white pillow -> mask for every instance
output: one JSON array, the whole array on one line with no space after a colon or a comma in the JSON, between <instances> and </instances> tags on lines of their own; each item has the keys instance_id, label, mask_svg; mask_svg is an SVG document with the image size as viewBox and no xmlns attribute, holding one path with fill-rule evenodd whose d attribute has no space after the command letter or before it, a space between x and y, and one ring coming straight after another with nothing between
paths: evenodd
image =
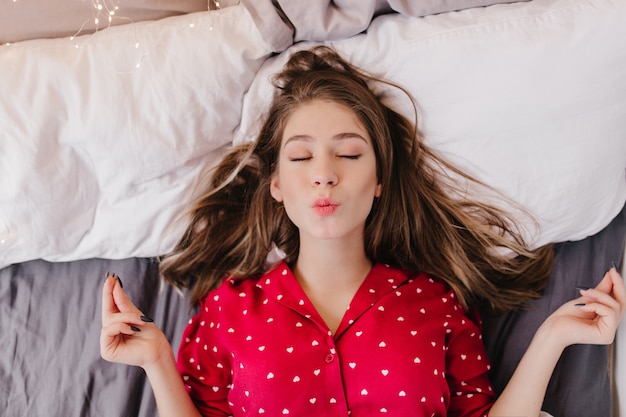
<instances>
[{"instance_id":1,"label":"white pillow","mask_svg":"<svg viewBox=\"0 0 626 417\"><path fill-rule=\"evenodd\" d=\"M626 2L609 0L536 0L526 3L506 4L417 18L386 14L375 19L365 34L331 43L341 54L360 67L405 86L418 102L421 126L430 145L459 167L519 202L534 214L540 225L538 232L527 222L528 240L534 246L552 242L582 239L601 230L619 213L626 199ZM266 62L253 84L244 104L244 118L235 142L252 140L258 128L256 117L268 103L271 88L267 80L272 73L279 71L289 53L314 44L301 44ZM408 104L397 94L393 93L394 106L408 117L413 117Z\"/></svg>"},{"instance_id":2,"label":"white pillow","mask_svg":"<svg viewBox=\"0 0 626 417\"><path fill-rule=\"evenodd\" d=\"M115 258L156 255L171 250L181 230L170 226L189 201L201 172L218 160L224 147L229 145L241 116L241 101L258 68L271 52L271 47L262 39L244 6L234 6L219 11L201 12L155 21L113 27L95 34L71 39L35 40L0 46L0 196L0 266L37 258L59 261L96 257Z\"/></svg>"}]
</instances>

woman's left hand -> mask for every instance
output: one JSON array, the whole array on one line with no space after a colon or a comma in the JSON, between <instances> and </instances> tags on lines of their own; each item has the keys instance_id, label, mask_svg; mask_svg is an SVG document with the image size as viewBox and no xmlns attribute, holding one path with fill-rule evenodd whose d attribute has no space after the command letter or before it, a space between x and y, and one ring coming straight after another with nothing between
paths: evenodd
<instances>
[{"instance_id":1,"label":"woman's left hand","mask_svg":"<svg viewBox=\"0 0 626 417\"><path fill-rule=\"evenodd\" d=\"M623 279L615 268L611 268L605 275L600 283L594 288L580 291L582 296L563 305L558 309L544 323L549 325L550 331L555 332L554 336L559 337L564 346L575 344L609 344L613 342L616 332L625 310L626 304L626 292Z\"/></svg>"}]
</instances>

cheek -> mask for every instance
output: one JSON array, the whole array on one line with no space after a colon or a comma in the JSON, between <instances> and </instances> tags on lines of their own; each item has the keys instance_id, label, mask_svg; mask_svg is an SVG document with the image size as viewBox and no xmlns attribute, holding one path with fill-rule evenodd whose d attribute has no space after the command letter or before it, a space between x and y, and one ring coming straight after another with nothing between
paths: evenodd
<instances>
[{"instance_id":1,"label":"cheek","mask_svg":"<svg viewBox=\"0 0 626 417\"><path fill-rule=\"evenodd\" d=\"M381 192L382 187L379 182L378 177L375 170L367 169L362 169L359 174L355 174L357 179L361 182L360 188L361 188L363 193L366 193L375 197L379 197Z\"/></svg>"}]
</instances>

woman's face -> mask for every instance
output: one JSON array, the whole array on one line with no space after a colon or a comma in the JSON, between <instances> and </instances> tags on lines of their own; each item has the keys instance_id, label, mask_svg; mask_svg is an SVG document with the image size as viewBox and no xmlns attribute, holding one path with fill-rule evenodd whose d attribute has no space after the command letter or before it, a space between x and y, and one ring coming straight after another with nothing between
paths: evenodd
<instances>
[{"instance_id":1,"label":"woman's face","mask_svg":"<svg viewBox=\"0 0 626 417\"><path fill-rule=\"evenodd\" d=\"M330 101L316 100L299 106L288 119L283 134L277 169L273 175L270 187L271 195L278 201L283 203L287 214L300 231L300 238L326 239L363 238L365 222L371 210L374 199L380 195L381 190L376 173L376 158L371 139L354 112L346 106Z\"/></svg>"}]
</instances>

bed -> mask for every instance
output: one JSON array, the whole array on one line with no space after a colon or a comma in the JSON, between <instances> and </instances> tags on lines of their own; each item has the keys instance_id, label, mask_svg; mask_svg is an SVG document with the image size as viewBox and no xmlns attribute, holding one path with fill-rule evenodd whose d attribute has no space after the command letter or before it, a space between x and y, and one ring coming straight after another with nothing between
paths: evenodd
<instances>
[{"instance_id":1,"label":"bed","mask_svg":"<svg viewBox=\"0 0 626 417\"><path fill-rule=\"evenodd\" d=\"M527 310L494 317L483 313L484 339L493 365L492 378L497 390L505 384L538 324L562 302L576 296L575 285L594 285L613 261L624 272L626 225L626 3L619 0L536 0L519 2L475 0L442 1L325 1L307 5L286 1L139 1L120 2L65 0L50 8L42 2L0 1L0 408L5 416L155 416L156 410L151 390L141 370L105 362L99 356L100 292L106 270L117 273L136 304L159 324L175 348L192 311L185 296L159 281L158 258L172 249L182 231L185 205L196 195L208 172L231 146L252 140L271 91L268 79L294 50L326 43L364 69L403 85L415 97L420 114L419 124L431 146L449 160L530 211L537 223L519 215L528 240L533 247L555 241L556 260L545 295ZM626 408L626 329L623 325L612 346L573 346L564 353L551 382L543 409L553 416L619 416ZM402 97L388 90L388 98L400 112L411 112Z\"/></svg>"}]
</instances>

